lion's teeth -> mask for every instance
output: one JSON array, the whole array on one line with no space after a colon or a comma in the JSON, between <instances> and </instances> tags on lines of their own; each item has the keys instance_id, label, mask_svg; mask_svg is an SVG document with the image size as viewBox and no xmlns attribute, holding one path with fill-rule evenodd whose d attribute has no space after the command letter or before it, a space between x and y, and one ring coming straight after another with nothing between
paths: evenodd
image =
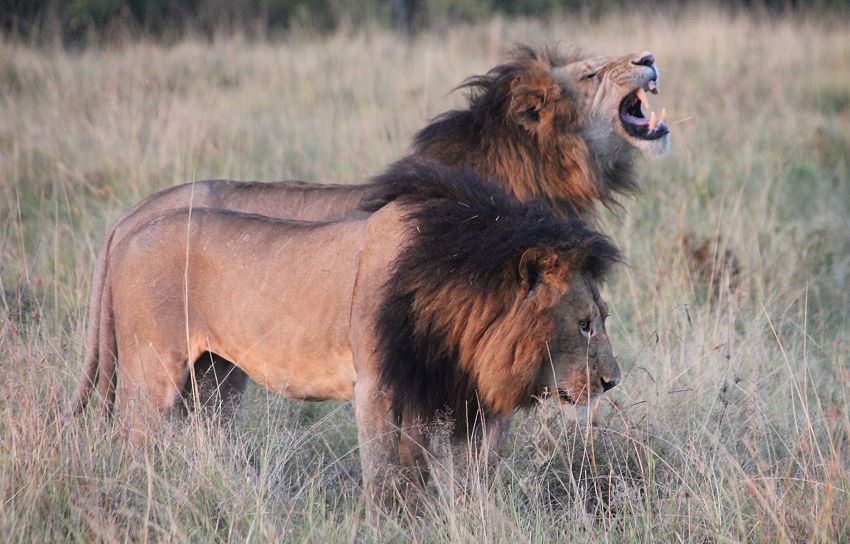
<instances>
[{"instance_id":1,"label":"lion's teeth","mask_svg":"<svg viewBox=\"0 0 850 544\"><path fill-rule=\"evenodd\" d=\"M662 111L659 118L659 123L664 123L666 120L666 108L662 108Z\"/></svg>"},{"instance_id":2,"label":"lion's teeth","mask_svg":"<svg viewBox=\"0 0 850 544\"><path fill-rule=\"evenodd\" d=\"M643 89L638 89L636 93L638 98L643 106L649 109L649 103L645 93Z\"/></svg>"},{"instance_id":3,"label":"lion's teeth","mask_svg":"<svg viewBox=\"0 0 850 544\"><path fill-rule=\"evenodd\" d=\"M656 115L654 111L652 111L650 116L649 123L649 128L653 130L657 127L657 122Z\"/></svg>"}]
</instances>

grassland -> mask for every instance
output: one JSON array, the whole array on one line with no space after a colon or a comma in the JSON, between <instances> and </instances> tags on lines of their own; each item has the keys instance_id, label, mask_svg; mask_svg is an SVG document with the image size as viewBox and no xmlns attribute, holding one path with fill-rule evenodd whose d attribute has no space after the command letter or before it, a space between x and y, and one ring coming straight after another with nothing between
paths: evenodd
<instances>
[{"instance_id":1,"label":"grassland","mask_svg":"<svg viewBox=\"0 0 850 544\"><path fill-rule=\"evenodd\" d=\"M848 542L850 538L850 35L846 21L761 19L702 9L673 13L614 13L596 21L567 19L545 23L496 21L424 33L409 44L380 29L262 43L226 36L209 43L188 38L171 46L137 42L80 51L34 48L0 38L0 537L1 541L419 541ZM465 77L494 65L513 41L575 45L603 53L653 50L662 70L662 101L672 121L674 147L667 159L640 162L642 193L603 217L604 226L625 250L628 261L606 288L610 331L625 377L587 429L547 405L516 418L503 460L494 476L451 469L416 509L376 518L365 515L351 406L290 402L252 388L233 433L201 421L168 425L146 448L128 449L114 429L93 414L69 423L58 417L80 370L90 275L104 228L132 203L153 191L190 180L214 177L360 182L403 153L412 135L430 117L463 101L448 91Z\"/></svg>"}]
</instances>

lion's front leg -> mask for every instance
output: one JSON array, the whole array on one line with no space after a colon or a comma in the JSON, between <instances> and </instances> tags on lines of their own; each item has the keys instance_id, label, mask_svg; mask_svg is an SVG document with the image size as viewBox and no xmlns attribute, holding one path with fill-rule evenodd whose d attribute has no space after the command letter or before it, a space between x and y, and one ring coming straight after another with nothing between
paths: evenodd
<instances>
[{"instance_id":1,"label":"lion's front leg","mask_svg":"<svg viewBox=\"0 0 850 544\"><path fill-rule=\"evenodd\" d=\"M408 480L417 484L426 484L429 477L429 453L428 445L430 438L426 423L418 416L404 415L401 427L399 441L399 460L405 475Z\"/></svg>"},{"instance_id":2,"label":"lion's front leg","mask_svg":"<svg viewBox=\"0 0 850 544\"><path fill-rule=\"evenodd\" d=\"M368 495L376 504L386 504L393 491L398 464L398 428L393 421L389 396L378 388L376 380L366 378L362 379L358 378L354 391L354 402L364 486Z\"/></svg>"},{"instance_id":3,"label":"lion's front leg","mask_svg":"<svg viewBox=\"0 0 850 544\"><path fill-rule=\"evenodd\" d=\"M508 436L510 427L510 417L490 416L485 420L485 424L482 430L482 437L479 446L478 459L482 466L495 467L500 460L499 450L500 446Z\"/></svg>"}]
</instances>

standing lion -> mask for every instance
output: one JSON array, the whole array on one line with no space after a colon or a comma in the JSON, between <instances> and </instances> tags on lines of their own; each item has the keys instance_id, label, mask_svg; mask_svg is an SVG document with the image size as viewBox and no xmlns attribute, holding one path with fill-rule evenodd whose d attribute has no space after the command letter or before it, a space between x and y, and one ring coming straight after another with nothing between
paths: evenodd
<instances>
[{"instance_id":1,"label":"standing lion","mask_svg":"<svg viewBox=\"0 0 850 544\"><path fill-rule=\"evenodd\" d=\"M669 148L669 129L662 118L641 108L648 106L646 92L657 92L658 71L652 53L612 57L564 56L549 50L537 51L520 45L505 63L495 67L484 75L472 77L460 87L470 90L466 109L450 111L438 117L416 135L409 158L420 161L427 160L468 169L497 184L521 201L538 198L548 203L558 217L592 218L596 202L613 203L614 194L634 190L633 159L635 149L654 156ZM367 186L305 184L297 182L253 183L213 180L179 186L150 196L126 213L113 225L105 239L94 276L87 333L84 371L69 412L81 412L89 399L90 385L99 379L97 372L101 300L117 244L137 228L168 210L187 206L223 208L281 218L314 221L337 217L356 209L362 197L372 190ZM245 376L216 354L213 369L219 377L228 377L224 393L237 399L244 387Z\"/></svg>"},{"instance_id":2,"label":"standing lion","mask_svg":"<svg viewBox=\"0 0 850 544\"><path fill-rule=\"evenodd\" d=\"M547 394L568 405L589 406L621 377L605 329L606 308L598 286L619 254L606 238L576 220L562 222L541 203L519 204L496 185L485 185L471 173L433 164L407 163L379 177L364 201L364 212L328 222L295 222L219 209L177 209L141 226L116 243L100 309L98 369L109 389L118 359L117 404L120 420L135 437L142 437L164 414L176 408L194 361L206 350L221 354L260 384L292 399L354 399L365 482L379 485L387 466L419 464L428 440L411 423L431 421L446 409L462 434L480 432L486 422L488 447L496 446L501 421Z\"/></svg>"}]
</instances>

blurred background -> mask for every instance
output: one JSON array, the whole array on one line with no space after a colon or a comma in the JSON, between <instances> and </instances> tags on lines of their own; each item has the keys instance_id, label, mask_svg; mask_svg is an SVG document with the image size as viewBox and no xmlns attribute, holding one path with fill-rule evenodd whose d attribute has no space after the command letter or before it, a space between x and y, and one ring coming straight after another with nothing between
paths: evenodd
<instances>
[{"instance_id":1,"label":"blurred background","mask_svg":"<svg viewBox=\"0 0 850 544\"><path fill-rule=\"evenodd\" d=\"M628 7L644 9L648 16L659 10L680 9L705 2L680 0L670 2L621 0L270 0L3 0L0 4L0 22L5 31L28 39L53 40L76 44L143 36L174 40L188 33L210 37L223 32L237 32L260 36L272 36L294 29L326 33L342 27L369 25L392 27L408 34L439 25L480 21L494 16L556 18L568 15L586 20L597 18L610 11ZM815 12L847 15L850 5L846 0L719 0L711 3L733 12L750 12L791 16Z\"/></svg>"}]
</instances>

